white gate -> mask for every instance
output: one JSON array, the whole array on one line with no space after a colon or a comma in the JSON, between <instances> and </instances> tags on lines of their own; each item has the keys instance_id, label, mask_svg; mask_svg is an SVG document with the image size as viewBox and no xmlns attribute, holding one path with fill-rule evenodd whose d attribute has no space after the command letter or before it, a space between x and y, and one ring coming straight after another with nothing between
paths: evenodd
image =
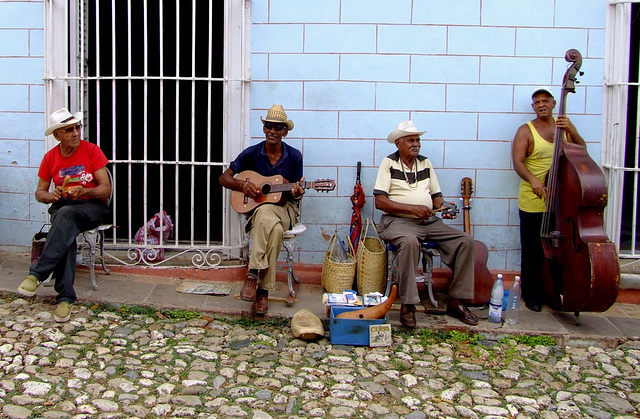
<instances>
[{"instance_id":1,"label":"white gate","mask_svg":"<svg viewBox=\"0 0 640 419\"><path fill-rule=\"evenodd\" d=\"M228 193L218 185L218 177L228 166L229 161L248 144L249 64L248 29L249 3L231 0L113 1L85 0L79 4L72 1L45 1L45 69L46 115L62 107L84 112L84 138L98 144L109 159L114 181L114 197L112 205L112 222L120 227L111 231L106 245L110 256L124 264L183 265L186 257L196 267L216 266L224 259L241 257L244 244L238 218L229 207ZM146 232L140 244L134 240L136 231L155 214L165 211L173 220L173 235L156 245ZM161 261L157 256L158 249L163 249L165 256ZM50 136L47 141L47 149L55 142Z\"/></svg>"},{"instance_id":2,"label":"white gate","mask_svg":"<svg viewBox=\"0 0 640 419\"><path fill-rule=\"evenodd\" d=\"M639 82L629 82L630 78L638 80L639 74L629 74L630 62L635 60L635 67L640 60L637 40L638 24L632 25L632 9L640 13L640 0L608 0L607 9L605 75L605 102L603 152L603 166L607 175L609 190L609 205L606 215L607 232L618 247L621 258L640 258L640 250L637 245L638 239L638 184L640 171L639 154L640 103L629 103L628 97L632 91L637 99ZM636 37L635 50L630 51L632 37ZM635 133L629 132L628 128L635 126ZM628 113L628 109L636 111Z\"/></svg>"}]
</instances>

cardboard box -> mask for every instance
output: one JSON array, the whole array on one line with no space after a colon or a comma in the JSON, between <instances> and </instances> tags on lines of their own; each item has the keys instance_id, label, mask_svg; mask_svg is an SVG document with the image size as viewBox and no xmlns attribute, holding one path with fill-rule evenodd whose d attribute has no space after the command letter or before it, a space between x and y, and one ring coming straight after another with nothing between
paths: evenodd
<instances>
[{"instance_id":1,"label":"cardboard box","mask_svg":"<svg viewBox=\"0 0 640 419\"><path fill-rule=\"evenodd\" d=\"M364 307L340 306L331 306L329 325L330 339L332 344L370 346L370 326L386 324L387 320L386 316L380 319L339 319L335 317L342 312L358 310Z\"/></svg>"}]
</instances>

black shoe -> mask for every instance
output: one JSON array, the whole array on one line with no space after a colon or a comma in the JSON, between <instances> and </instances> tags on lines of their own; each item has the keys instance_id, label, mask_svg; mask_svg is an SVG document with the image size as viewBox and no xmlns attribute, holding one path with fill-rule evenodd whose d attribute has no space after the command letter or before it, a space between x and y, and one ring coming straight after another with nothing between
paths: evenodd
<instances>
[{"instance_id":1,"label":"black shoe","mask_svg":"<svg viewBox=\"0 0 640 419\"><path fill-rule=\"evenodd\" d=\"M525 304L526 308L532 311L537 312L541 312L541 305L534 301L526 301Z\"/></svg>"}]
</instances>

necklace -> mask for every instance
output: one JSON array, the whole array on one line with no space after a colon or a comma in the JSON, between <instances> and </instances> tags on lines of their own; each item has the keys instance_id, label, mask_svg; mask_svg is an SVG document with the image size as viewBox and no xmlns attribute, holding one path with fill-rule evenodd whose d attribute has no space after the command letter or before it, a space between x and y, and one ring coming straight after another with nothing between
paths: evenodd
<instances>
[{"instance_id":1,"label":"necklace","mask_svg":"<svg viewBox=\"0 0 640 419\"><path fill-rule=\"evenodd\" d=\"M404 178L411 189L415 189L418 187L417 180L417 163L414 161L413 165L414 169L414 182L412 183L409 179L407 175L407 171L405 171L405 165L402 159L400 159ZM407 166L407 170L411 173L410 169Z\"/></svg>"}]
</instances>

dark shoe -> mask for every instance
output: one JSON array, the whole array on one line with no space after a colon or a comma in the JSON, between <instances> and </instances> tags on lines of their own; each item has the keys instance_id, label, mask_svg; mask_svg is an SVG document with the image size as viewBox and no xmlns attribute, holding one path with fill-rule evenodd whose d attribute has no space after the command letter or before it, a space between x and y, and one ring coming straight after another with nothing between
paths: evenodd
<instances>
[{"instance_id":1,"label":"dark shoe","mask_svg":"<svg viewBox=\"0 0 640 419\"><path fill-rule=\"evenodd\" d=\"M446 311L448 315L456 318L464 323L474 326L478 324L478 319L464 304L460 304L455 307L448 306Z\"/></svg>"},{"instance_id":2,"label":"dark shoe","mask_svg":"<svg viewBox=\"0 0 640 419\"><path fill-rule=\"evenodd\" d=\"M268 309L268 291L263 289L257 289L256 298L252 305L252 313L256 315L263 315L267 313Z\"/></svg>"},{"instance_id":3,"label":"dark shoe","mask_svg":"<svg viewBox=\"0 0 640 419\"><path fill-rule=\"evenodd\" d=\"M408 328L416 328L415 310L416 312L415 305L411 304L402 304L400 310L400 321L403 327Z\"/></svg>"},{"instance_id":4,"label":"dark shoe","mask_svg":"<svg viewBox=\"0 0 640 419\"><path fill-rule=\"evenodd\" d=\"M245 301L254 301L256 298L256 291L258 283L258 279L256 275L251 272L250 271L247 275L240 293L240 298Z\"/></svg>"},{"instance_id":5,"label":"dark shoe","mask_svg":"<svg viewBox=\"0 0 640 419\"><path fill-rule=\"evenodd\" d=\"M533 301L526 301L525 304L526 308L532 311L537 312L541 312L541 307L537 302Z\"/></svg>"}]
</instances>

